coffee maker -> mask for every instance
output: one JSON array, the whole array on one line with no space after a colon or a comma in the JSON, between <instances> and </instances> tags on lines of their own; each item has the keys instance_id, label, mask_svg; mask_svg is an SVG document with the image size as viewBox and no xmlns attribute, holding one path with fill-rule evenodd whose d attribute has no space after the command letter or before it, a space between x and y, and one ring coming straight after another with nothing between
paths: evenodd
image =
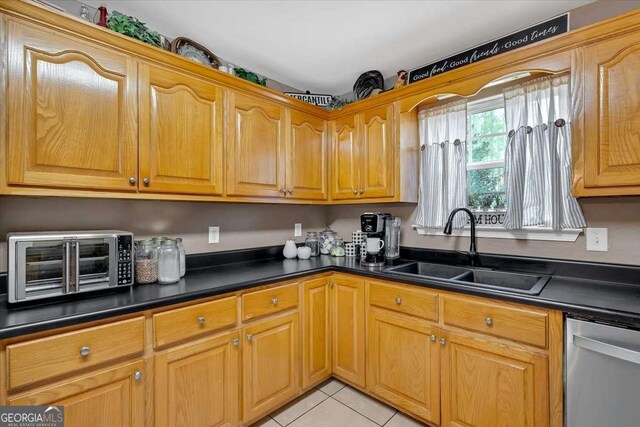
<instances>
[{"instance_id":1,"label":"coffee maker","mask_svg":"<svg viewBox=\"0 0 640 427\"><path fill-rule=\"evenodd\" d=\"M365 235L365 241L363 245L367 246L367 239L372 238L377 238L386 244L385 239L385 228L386 220L394 217L388 213L368 213L366 212L361 215L361 230ZM385 246L365 249L362 254L361 261L361 265L368 267L383 267L385 264Z\"/></svg>"}]
</instances>

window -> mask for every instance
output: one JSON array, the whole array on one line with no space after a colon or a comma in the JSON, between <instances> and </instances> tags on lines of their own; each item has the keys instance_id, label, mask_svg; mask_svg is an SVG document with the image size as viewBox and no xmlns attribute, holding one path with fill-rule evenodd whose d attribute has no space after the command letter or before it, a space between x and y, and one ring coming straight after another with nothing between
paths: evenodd
<instances>
[{"instance_id":1,"label":"window","mask_svg":"<svg viewBox=\"0 0 640 427\"><path fill-rule=\"evenodd\" d=\"M467 204L469 208L476 210L492 210L505 211L504 156L507 135L504 100L503 95L499 95L468 103L467 108L468 119L467 142Z\"/></svg>"}]
</instances>

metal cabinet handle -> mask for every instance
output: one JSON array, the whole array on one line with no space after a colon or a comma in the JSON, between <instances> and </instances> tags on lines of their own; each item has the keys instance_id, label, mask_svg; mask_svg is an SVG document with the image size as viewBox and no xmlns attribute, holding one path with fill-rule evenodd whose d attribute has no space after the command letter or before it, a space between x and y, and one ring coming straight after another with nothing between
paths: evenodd
<instances>
[{"instance_id":1,"label":"metal cabinet handle","mask_svg":"<svg viewBox=\"0 0 640 427\"><path fill-rule=\"evenodd\" d=\"M579 347L614 358L621 359L636 364L640 364L640 352L635 350L615 345L578 335L573 335L573 344L578 347Z\"/></svg>"},{"instance_id":2,"label":"metal cabinet handle","mask_svg":"<svg viewBox=\"0 0 640 427\"><path fill-rule=\"evenodd\" d=\"M233 346L237 346L236 347L239 345L239 339L237 338L233 339L232 342Z\"/></svg>"},{"instance_id":3,"label":"metal cabinet handle","mask_svg":"<svg viewBox=\"0 0 640 427\"><path fill-rule=\"evenodd\" d=\"M281 193L285 194L287 193L287 189L285 187L281 187L280 190Z\"/></svg>"},{"instance_id":4,"label":"metal cabinet handle","mask_svg":"<svg viewBox=\"0 0 640 427\"><path fill-rule=\"evenodd\" d=\"M253 336L252 334L248 334L247 336L247 340L250 341L252 341L253 337Z\"/></svg>"},{"instance_id":5,"label":"metal cabinet handle","mask_svg":"<svg viewBox=\"0 0 640 427\"><path fill-rule=\"evenodd\" d=\"M361 196L364 192L364 190L363 189L359 189L359 193Z\"/></svg>"},{"instance_id":6,"label":"metal cabinet handle","mask_svg":"<svg viewBox=\"0 0 640 427\"><path fill-rule=\"evenodd\" d=\"M439 342L441 345L445 345L446 343L446 342L445 338L441 338Z\"/></svg>"},{"instance_id":7,"label":"metal cabinet handle","mask_svg":"<svg viewBox=\"0 0 640 427\"><path fill-rule=\"evenodd\" d=\"M134 378L137 382L138 381L142 378L143 374L141 371L136 370L134 373Z\"/></svg>"},{"instance_id":8,"label":"metal cabinet handle","mask_svg":"<svg viewBox=\"0 0 640 427\"><path fill-rule=\"evenodd\" d=\"M206 320L204 316L201 316L197 318L198 323L202 325L204 325Z\"/></svg>"},{"instance_id":9,"label":"metal cabinet handle","mask_svg":"<svg viewBox=\"0 0 640 427\"><path fill-rule=\"evenodd\" d=\"M273 297L272 300L271 299L273 305L277 305L278 303L278 299L277 297Z\"/></svg>"},{"instance_id":10,"label":"metal cabinet handle","mask_svg":"<svg viewBox=\"0 0 640 427\"><path fill-rule=\"evenodd\" d=\"M358 194L358 190L357 189L353 189L353 194L356 195Z\"/></svg>"},{"instance_id":11,"label":"metal cabinet handle","mask_svg":"<svg viewBox=\"0 0 640 427\"><path fill-rule=\"evenodd\" d=\"M135 185L137 181L138 180L134 177L130 177L129 180L130 184Z\"/></svg>"},{"instance_id":12,"label":"metal cabinet handle","mask_svg":"<svg viewBox=\"0 0 640 427\"><path fill-rule=\"evenodd\" d=\"M329 282L328 284L330 288L333 288L334 287L334 283L333 282Z\"/></svg>"},{"instance_id":13,"label":"metal cabinet handle","mask_svg":"<svg viewBox=\"0 0 640 427\"><path fill-rule=\"evenodd\" d=\"M149 185L150 183L150 179L146 177L143 179L143 183L146 185Z\"/></svg>"},{"instance_id":14,"label":"metal cabinet handle","mask_svg":"<svg viewBox=\"0 0 640 427\"><path fill-rule=\"evenodd\" d=\"M87 357L90 353L90 348L87 346L82 346L80 350L80 355L84 357Z\"/></svg>"},{"instance_id":15,"label":"metal cabinet handle","mask_svg":"<svg viewBox=\"0 0 640 427\"><path fill-rule=\"evenodd\" d=\"M400 296L399 296L395 298L395 303L399 305L401 304L402 300Z\"/></svg>"},{"instance_id":16,"label":"metal cabinet handle","mask_svg":"<svg viewBox=\"0 0 640 427\"><path fill-rule=\"evenodd\" d=\"M430 340L433 342L435 342L437 338L435 335L430 335Z\"/></svg>"},{"instance_id":17,"label":"metal cabinet handle","mask_svg":"<svg viewBox=\"0 0 640 427\"><path fill-rule=\"evenodd\" d=\"M288 191L287 192L290 194L292 194L293 190L290 188L286 190Z\"/></svg>"},{"instance_id":18,"label":"metal cabinet handle","mask_svg":"<svg viewBox=\"0 0 640 427\"><path fill-rule=\"evenodd\" d=\"M486 317L485 319L485 323L487 326L491 326L493 325L493 321L492 317Z\"/></svg>"}]
</instances>

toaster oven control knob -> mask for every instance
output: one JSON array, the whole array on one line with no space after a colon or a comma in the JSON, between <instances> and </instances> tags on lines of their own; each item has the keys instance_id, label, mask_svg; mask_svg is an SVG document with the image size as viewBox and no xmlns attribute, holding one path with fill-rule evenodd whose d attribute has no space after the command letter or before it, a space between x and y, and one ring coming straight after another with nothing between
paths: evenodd
<instances>
[{"instance_id":1,"label":"toaster oven control knob","mask_svg":"<svg viewBox=\"0 0 640 427\"><path fill-rule=\"evenodd\" d=\"M135 185L137 181L138 180L134 177L130 177L129 180L130 184Z\"/></svg>"},{"instance_id":2,"label":"toaster oven control knob","mask_svg":"<svg viewBox=\"0 0 640 427\"><path fill-rule=\"evenodd\" d=\"M205 320L206 320L204 316L200 316L199 318L198 316L198 320L197 318L199 324L203 325L205 324Z\"/></svg>"},{"instance_id":3,"label":"toaster oven control knob","mask_svg":"<svg viewBox=\"0 0 640 427\"><path fill-rule=\"evenodd\" d=\"M83 346L80 350L80 355L84 357L87 357L90 353L90 348L87 346Z\"/></svg>"},{"instance_id":4,"label":"toaster oven control knob","mask_svg":"<svg viewBox=\"0 0 640 427\"><path fill-rule=\"evenodd\" d=\"M137 382L138 381L142 378L143 374L141 371L136 370L134 373L134 378Z\"/></svg>"},{"instance_id":5,"label":"toaster oven control knob","mask_svg":"<svg viewBox=\"0 0 640 427\"><path fill-rule=\"evenodd\" d=\"M143 183L148 186L150 183L150 179L146 177L143 179Z\"/></svg>"}]
</instances>

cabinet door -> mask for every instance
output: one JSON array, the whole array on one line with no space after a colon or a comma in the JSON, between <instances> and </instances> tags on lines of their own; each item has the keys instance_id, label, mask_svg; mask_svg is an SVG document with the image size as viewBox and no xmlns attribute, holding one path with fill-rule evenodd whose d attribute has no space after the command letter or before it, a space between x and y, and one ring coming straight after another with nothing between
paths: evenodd
<instances>
[{"instance_id":1,"label":"cabinet door","mask_svg":"<svg viewBox=\"0 0 640 427\"><path fill-rule=\"evenodd\" d=\"M359 196L358 192L360 179L359 173L360 167L359 163L358 142L357 117L355 115L344 117L337 119L332 123L333 143L332 151L331 190L332 199L338 200L345 199L353 199Z\"/></svg>"},{"instance_id":2,"label":"cabinet door","mask_svg":"<svg viewBox=\"0 0 640 427\"><path fill-rule=\"evenodd\" d=\"M332 349L333 353L332 362L334 374L359 386L365 387L365 303L364 282L358 279L340 276L335 276L332 280L334 284L332 291L332 307L333 311L332 322L333 336Z\"/></svg>"},{"instance_id":3,"label":"cabinet door","mask_svg":"<svg viewBox=\"0 0 640 427\"><path fill-rule=\"evenodd\" d=\"M362 135L360 155L360 188L362 198L374 198L393 197L395 190L395 149L392 125L393 121L393 106L389 105L366 111L362 115Z\"/></svg>"},{"instance_id":4,"label":"cabinet door","mask_svg":"<svg viewBox=\"0 0 640 427\"><path fill-rule=\"evenodd\" d=\"M321 278L304 282L303 287L304 294L303 305L303 367L302 385L305 389L331 376L332 371L331 360L330 311L330 290L329 286L330 278Z\"/></svg>"},{"instance_id":5,"label":"cabinet door","mask_svg":"<svg viewBox=\"0 0 640 427\"><path fill-rule=\"evenodd\" d=\"M285 185L285 117L284 110L279 106L260 99L230 92L229 97L230 110L229 115L227 157L227 177L226 182L228 195L266 197L285 197L286 192Z\"/></svg>"},{"instance_id":6,"label":"cabinet door","mask_svg":"<svg viewBox=\"0 0 640 427\"><path fill-rule=\"evenodd\" d=\"M445 343L442 347L442 426L469 427L486 427L505 426L522 427L549 426L548 380L548 364L546 356L464 337L459 335L450 334L444 336Z\"/></svg>"},{"instance_id":7,"label":"cabinet door","mask_svg":"<svg viewBox=\"0 0 640 427\"><path fill-rule=\"evenodd\" d=\"M607 39L586 48L584 54L584 107L585 187L639 186L635 194L640 194L640 96L640 31Z\"/></svg>"},{"instance_id":8,"label":"cabinet door","mask_svg":"<svg viewBox=\"0 0 640 427\"><path fill-rule=\"evenodd\" d=\"M426 322L420 319L403 316L373 309L369 311L368 324L369 333L368 376L367 385L371 392L380 396L404 410L428 422L439 424L440 416L440 367L439 360L440 350L437 341L437 331Z\"/></svg>"},{"instance_id":9,"label":"cabinet door","mask_svg":"<svg viewBox=\"0 0 640 427\"><path fill-rule=\"evenodd\" d=\"M291 111L291 129L287 154L286 171L288 192L291 197L299 199L327 200L327 150L325 121L301 112Z\"/></svg>"},{"instance_id":10,"label":"cabinet door","mask_svg":"<svg viewBox=\"0 0 640 427\"><path fill-rule=\"evenodd\" d=\"M141 191L168 193L201 194L221 195L223 191L223 159L222 90L210 82L170 69L141 63L140 70L140 179L139 187Z\"/></svg>"},{"instance_id":11,"label":"cabinet door","mask_svg":"<svg viewBox=\"0 0 640 427\"><path fill-rule=\"evenodd\" d=\"M8 184L92 189L136 191L137 160L137 64L131 57L89 42L52 31L39 29L8 20L7 112L8 116Z\"/></svg>"},{"instance_id":12,"label":"cabinet door","mask_svg":"<svg viewBox=\"0 0 640 427\"><path fill-rule=\"evenodd\" d=\"M243 369L244 421L248 422L266 414L298 394L300 389L299 378L299 347L298 312L289 315L257 323L244 329Z\"/></svg>"},{"instance_id":13,"label":"cabinet door","mask_svg":"<svg viewBox=\"0 0 640 427\"><path fill-rule=\"evenodd\" d=\"M144 361L137 361L94 373L69 381L37 389L28 393L8 398L9 405L41 405L64 406L64 427L111 427L115 425L126 427L131 426L143 426L145 421Z\"/></svg>"},{"instance_id":14,"label":"cabinet door","mask_svg":"<svg viewBox=\"0 0 640 427\"><path fill-rule=\"evenodd\" d=\"M179 426L202 427L237 426L239 418L239 361L240 353L238 349L239 333L233 332L183 345L157 354L155 358L155 418L157 426Z\"/></svg>"}]
</instances>

